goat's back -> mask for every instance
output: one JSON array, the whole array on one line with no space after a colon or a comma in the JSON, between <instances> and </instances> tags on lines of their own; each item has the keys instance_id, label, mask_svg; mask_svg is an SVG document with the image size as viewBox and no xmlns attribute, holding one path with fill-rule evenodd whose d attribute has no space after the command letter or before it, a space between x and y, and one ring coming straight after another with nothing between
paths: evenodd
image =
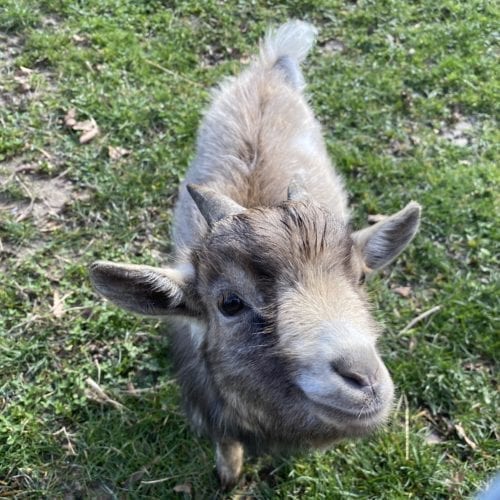
<instances>
[{"instance_id":1,"label":"goat's back","mask_svg":"<svg viewBox=\"0 0 500 500\"><path fill-rule=\"evenodd\" d=\"M311 47L315 34L314 27L296 20L283 26L276 33L270 33L262 45L258 59L238 77L229 79L214 92L213 101L205 116L199 132L196 156L186 175L186 179L181 187L174 220L174 241L180 253L192 247L206 231L206 224L185 188L188 183L202 184L228 196L244 207L272 206L286 199L286 192L291 179L297 175L301 177L309 194L318 202L329 208L339 219L347 222L348 216L346 195L341 180L335 173L328 158L320 127L303 94L303 80L299 65Z\"/></svg>"}]
</instances>

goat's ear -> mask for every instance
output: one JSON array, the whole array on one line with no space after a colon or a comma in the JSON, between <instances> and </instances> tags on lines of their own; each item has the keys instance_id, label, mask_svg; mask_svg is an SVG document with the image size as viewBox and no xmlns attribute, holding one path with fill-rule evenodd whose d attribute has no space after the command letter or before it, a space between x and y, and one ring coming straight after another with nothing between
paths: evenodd
<instances>
[{"instance_id":1,"label":"goat's ear","mask_svg":"<svg viewBox=\"0 0 500 500\"><path fill-rule=\"evenodd\" d=\"M381 268L388 264L398 256L406 247L414 237L418 229L420 220L421 206L415 202L410 202L405 208L393 215L373 225L353 233L352 237L362 256L366 267L371 270L376 270Z\"/></svg>"},{"instance_id":2,"label":"goat's ear","mask_svg":"<svg viewBox=\"0 0 500 500\"><path fill-rule=\"evenodd\" d=\"M140 265L120 264L103 261L99 261L92 264L90 268L90 277L97 292L124 309L140 314L151 316L181 315L192 316L197 314L188 304L188 288L187 283L192 274L189 270L182 271L175 269L163 269Z\"/></svg>"}]
</instances>

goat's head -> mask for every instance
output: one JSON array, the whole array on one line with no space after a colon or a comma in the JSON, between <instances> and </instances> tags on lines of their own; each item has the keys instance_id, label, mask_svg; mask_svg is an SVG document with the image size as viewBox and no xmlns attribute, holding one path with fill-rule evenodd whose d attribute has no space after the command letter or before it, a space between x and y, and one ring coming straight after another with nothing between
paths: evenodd
<instances>
[{"instance_id":1,"label":"goat's head","mask_svg":"<svg viewBox=\"0 0 500 500\"><path fill-rule=\"evenodd\" d=\"M323 207L314 203L298 185L289 188L288 200L275 207L245 209L233 201L206 188L195 186L187 188L209 226L205 238L190 254L190 265L173 269L165 269L97 262L91 268L93 282L100 293L124 308L143 314L157 316L184 315L203 325L196 340L219 389L233 409L256 415L273 413L276 418L288 418L294 413L300 421L319 421L338 430L344 436L362 435L382 424L389 412L393 397L393 383L375 347L380 330L372 316L362 284L365 274L382 267L391 261L406 247L417 231L420 215L420 205L411 203L398 213L368 228L353 233Z\"/></svg>"}]
</instances>

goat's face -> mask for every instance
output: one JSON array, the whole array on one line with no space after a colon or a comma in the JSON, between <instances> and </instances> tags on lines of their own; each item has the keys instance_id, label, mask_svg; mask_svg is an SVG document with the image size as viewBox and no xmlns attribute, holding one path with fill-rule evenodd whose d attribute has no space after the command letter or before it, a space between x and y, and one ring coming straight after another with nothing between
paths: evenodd
<instances>
[{"instance_id":1,"label":"goat's face","mask_svg":"<svg viewBox=\"0 0 500 500\"><path fill-rule=\"evenodd\" d=\"M208 333L205 341L206 355L225 394L230 394L235 406L253 404L268 406L275 404L290 411L290 403L294 403L298 412L308 411L343 430L359 432L381 422L387 414L392 401L393 389L390 377L375 348L378 329L370 314L365 294L361 286L364 270L363 262L350 234L324 210L310 203L287 202L279 207L249 210L216 223L201 247L193 256L197 274L197 294L204 304L208 321Z\"/></svg>"},{"instance_id":2,"label":"goat's face","mask_svg":"<svg viewBox=\"0 0 500 500\"><path fill-rule=\"evenodd\" d=\"M177 313L194 317L205 326L195 329L199 336L195 339L221 393L235 412L242 412L258 420L263 414L285 419L294 414L300 423L318 421L337 430L342 436L361 435L376 428L388 415L393 397L393 383L376 349L379 328L372 318L366 296L361 285L367 271L381 266L394 258L412 238L418 226L419 206L412 204L377 226L353 234L324 209L311 202L290 200L276 207L247 210L204 189L198 188L191 193L210 226L209 231L200 245L191 252L192 268L187 272L101 263L93 265L93 280L99 292L126 308L139 312L157 315Z\"/></svg>"}]
</instances>

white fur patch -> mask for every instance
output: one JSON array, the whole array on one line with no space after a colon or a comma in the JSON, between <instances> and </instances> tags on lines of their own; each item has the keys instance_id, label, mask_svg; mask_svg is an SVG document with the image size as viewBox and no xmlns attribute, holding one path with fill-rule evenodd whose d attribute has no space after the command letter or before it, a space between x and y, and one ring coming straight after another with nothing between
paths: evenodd
<instances>
[{"instance_id":1,"label":"white fur patch","mask_svg":"<svg viewBox=\"0 0 500 500\"><path fill-rule=\"evenodd\" d=\"M206 326L200 322L190 321L189 324L191 338L194 345L196 349L199 349L205 337L206 331Z\"/></svg>"}]
</instances>

